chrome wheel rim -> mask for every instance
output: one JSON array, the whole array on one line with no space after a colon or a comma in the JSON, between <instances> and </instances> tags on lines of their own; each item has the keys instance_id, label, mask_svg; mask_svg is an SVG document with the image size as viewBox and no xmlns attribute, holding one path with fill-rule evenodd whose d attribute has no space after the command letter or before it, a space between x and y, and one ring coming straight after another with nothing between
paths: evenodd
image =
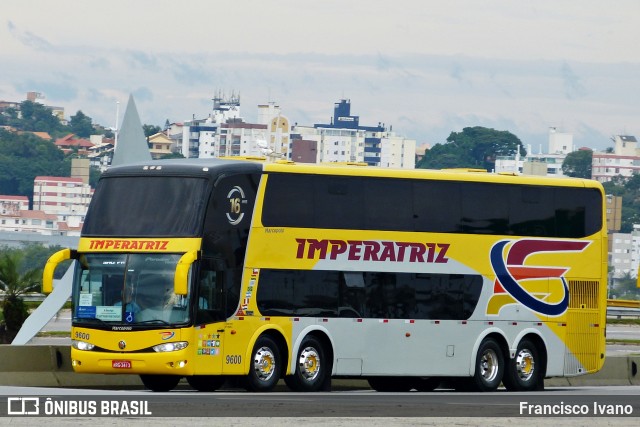
<instances>
[{"instance_id":1,"label":"chrome wheel rim","mask_svg":"<svg viewBox=\"0 0 640 427\"><path fill-rule=\"evenodd\" d=\"M275 357L273 352L270 348L266 347L262 347L256 351L254 358L253 365L254 372L256 373L258 379L262 381L269 381L274 374L275 370Z\"/></svg>"},{"instance_id":2,"label":"chrome wheel rim","mask_svg":"<svg viewBox=\"0 0 640 427\"><path fill-rule=\"evenodd\" d=\"M517 354L516 359L516 368L518 377L523 381L529 381L534 374L535 370L535 360L531 351L527 349L523 349Z\"/></svg>"},{"instance_id":3,"label":"chrome wheel rim","mask_svg":"<svg viewBox=\"0 0 640 427\"><path fill-rule=\"evenodd\" d=\"M308 347L301 351L298 362L299 370L303 378L307 381L311 381L315 380L318 376L320 371L321 365L320 358L318 352L313 347Z\"/></svg>"},{"instance_id":4,"label":"chrome wheel rim","mask_svg":"<svg viewBox=\"0 0 640 427\"><path fill-rule=\"evenodd\" d=\"M482 378L488 382L492 382L497 378L499 367L498 360L498 356L495 351L491 349L486 349L483 353L481 357L479 367Z\"/></svg>"}]
</instances>

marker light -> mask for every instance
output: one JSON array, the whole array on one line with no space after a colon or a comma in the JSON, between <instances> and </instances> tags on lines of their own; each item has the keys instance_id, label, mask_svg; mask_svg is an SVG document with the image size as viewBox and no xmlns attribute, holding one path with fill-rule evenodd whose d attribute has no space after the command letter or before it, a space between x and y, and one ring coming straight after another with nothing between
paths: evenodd
<instances>
[{"instance_id":1,"label":"marker light","mask_svg":"<svg viewBox=\"0 0 640 427\"><path fill-rule=\"evenodd\" d=\"M72 340L72 347L78 350L87 351L91 351L94 347L94 345L87 342L82 341Z\"/></svg>"},{"instance_id":2,"label":"marker light","mask_svg":"<svg viewBox=\"0 0 640 427\"><path fill-rule=\"evenodd\" d=\"M159 352L169 352L182 350L188 346L188 342L180 341L182 342L178 342L166 343L160 344L153 347L154 351Z\"/></svg>"}]
</instances>

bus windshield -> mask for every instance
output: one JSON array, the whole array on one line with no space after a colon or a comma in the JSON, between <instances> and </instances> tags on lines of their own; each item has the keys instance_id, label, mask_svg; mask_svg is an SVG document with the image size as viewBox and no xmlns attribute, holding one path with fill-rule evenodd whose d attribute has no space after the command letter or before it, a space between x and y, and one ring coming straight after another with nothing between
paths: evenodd
<instances>
[{"instance_id":1,"label":"bus windshield","mask_svg":"<svg viewBox=\"0 0 640 427\"><path fill-rule=\"evenodd\" d=\"M154 325L164 326L189 322L189 295L181 296L173 294L173 283L176 265L180 258L180 254L150 254L146 253L126 254L91 253L81 255L74 292L74 323L89 323L99 321L110 324L117 323Z\"/></svg>"}]
</instances>

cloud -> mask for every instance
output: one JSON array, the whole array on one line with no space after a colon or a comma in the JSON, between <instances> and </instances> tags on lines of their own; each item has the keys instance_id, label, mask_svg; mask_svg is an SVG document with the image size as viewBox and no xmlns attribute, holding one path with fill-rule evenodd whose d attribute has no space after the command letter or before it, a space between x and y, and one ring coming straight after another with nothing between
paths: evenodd
<instances>
[{"instance_id":1,"label":"cloud","mask_svg":"<svg viewBox=\"0 0 640 427\"><path fill-rule=\"evenodd\" d=\"M40 51L50 51L54 50L54 46L45 39L34 34L28 31L23 31L14 25L12 21L7 21L7 27L12 37L24 45L30 48Z\"/></svg>"},{"instance_id":2,"label":"cloud","mask_svg":"<svg viewBox=\"0 0 640 427\"><path fill-rule=\"evenodd\" d=\"M570 65L565 61L562 65L561 70L561 74L565 95L569 99L573 99L582 97L587 95L587 91L582 84L580 79L575 73Z\"/></svg>"},{"instance_id":3,"label":"cloud","mask_svg":"<svg viewBox=\"0 0 640 427\"><path fill-rule=\"evenodd\" d=\"M74 100L78 95L78 89L74 84L60 80L56 81L40 80L31 80L31 79L23 82L15 86L20 90L25 93L29 91L36 91L41 93L45 96L44 103L47 104L47 99L51 99L57 102Z\"/></svg>"}]
</instances>

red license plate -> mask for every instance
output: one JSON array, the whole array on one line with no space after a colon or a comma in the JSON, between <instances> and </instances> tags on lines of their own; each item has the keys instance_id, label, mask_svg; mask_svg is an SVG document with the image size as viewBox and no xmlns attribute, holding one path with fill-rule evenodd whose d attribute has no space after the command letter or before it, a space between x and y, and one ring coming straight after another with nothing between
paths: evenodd
<instances>
[{"instance_id":1,"label":"red license plate","mask_svg":"<svg viewBox=\"0 0 640 427\"><path fill-rule=\"evenodd\" d=\"M131 369L132 365L131 361L125 360L112 360L112 368L121 369Z\"/></svg>"}]
</instances>

